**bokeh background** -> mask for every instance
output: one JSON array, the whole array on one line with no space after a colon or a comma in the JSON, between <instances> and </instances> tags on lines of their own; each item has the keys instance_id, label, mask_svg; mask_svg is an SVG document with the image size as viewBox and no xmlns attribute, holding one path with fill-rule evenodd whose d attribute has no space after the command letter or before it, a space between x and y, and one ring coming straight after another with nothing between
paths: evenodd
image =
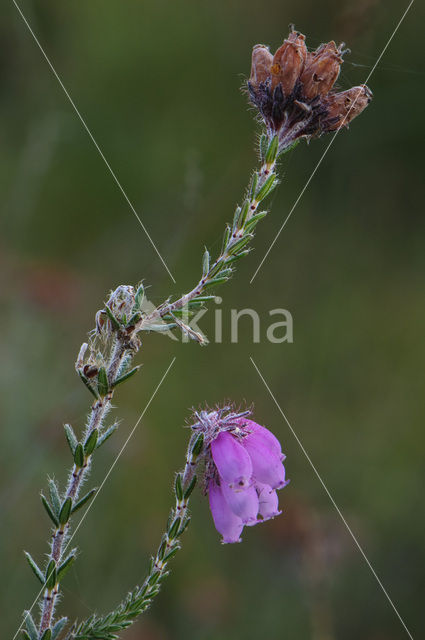
<instances>
[{"instance_id":1,"label":"bokeh background","mask_svg":"<svg viewBox=\"0 0 425 640\"><path fill-rule=\"evenodd\" d=\"M396 640L408 637L249 360L252 355L415 638L423 624L424 562L423 457L424 440L424 240L422 144L425 67L418 26L425 18L423 4L416 2L369 82L375 97L367 111L337 138L252 286L248 281L330 140L325 138L297 148L282 161L282 184L272 198L272 214L258 228L254 251L222 290L223 342L203 348L150 334L138 358L143 370L115 396L122 427L97 456L91 484L99 484L173 357L177 361L77 535L81 558L67 578L60 611L79 618L112 606L143 576L149 555L157 545L171 501L172 474L182 466L187 434L183 427L192 407L219 402L254 403L257 420L271 428L283 442L291 485L280 494L284 514L273 522L247 531L241 545L220 546L205 499L198 493L193 501L193 519L166 586L149 612L124 636L130 640L249 640L260 637L323 640ZM249 71L251 46L259 41L278 47L292 22L307 35L310 48L333 38L351 47L339 83L344 89L364 81L408 3L394 0L215 1L32 2L21 0L21 7L175 276L174 286L51 72L12 2L3 3L1 24L0 102L2 231L0 236L1 334L0 537L2 638L11 638L38 589L21 552L26 548L42 563L49 526L37 495L51 473L63 483L70 462L61 425L68 421L80 430L90 400L72 368L79 348L108 289L144 279L154 303L189 289L197 278L203 246L218 250L224 223L230 219L256 160L254 148L258 128L239 88ZM265 337L270 308L286 307L294 317L294 344L269 345ZM239 344L230 343L230 309L255 308L262 318L261 344L253 344L249 318L241 322ZM213 337L213 307L200 324Z\"/></svg>"}]
</instances>

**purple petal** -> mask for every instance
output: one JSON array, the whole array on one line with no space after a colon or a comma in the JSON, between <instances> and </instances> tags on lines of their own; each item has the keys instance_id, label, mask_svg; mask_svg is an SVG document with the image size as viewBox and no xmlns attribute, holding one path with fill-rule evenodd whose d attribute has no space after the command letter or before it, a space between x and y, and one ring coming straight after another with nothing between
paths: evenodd
<instances>
[{"instance_id":1,"label":"purple petal","mask_svg":"<svg viewBox=\"0 0 425 640\"><path fill-rule=\"evenodd\" d=\"M213 481L209 485L209 499L210 507L216 529L222 536L222 543L233 543L241 541L240 535L243 529L244 525L241 519L233 513L223 495L221 488Z\"/></svg>"},{"instance_id":2,"label":"purple petal","mask_svg":"<svg viewBox=\"0 0 425 640\"><path fill-rule=\"evenodd\" d=\"M256 520L259 508L259 501L257 493L253 486L245 488L241 490L234 490L223 483L221 488L224 497L227 503L234 514L241 518L244 524Z\"/></svg>"},{"instance_id":3,"label":"purple petal","mask_svg":"<svg viewBox=\"0 0 425 640\"><path fill-rule=\"evenodd\" d=\"M252 438L250 440L248 436L244 440L244 446L252 461L253 475L255 480L261 483L270 485L271 489L276 489L284 487L287 483L285 480L285 469L281 461L279 456L276 452L269 449L261 442L258 439Z\"/></svg>"},{"instance_id":4,"label":"purple petal","mask_svg":"<svg viewBox=\"0 0 425 640\"><path fill-rule=\"evenodd\" d=\"M241 425L249 431L251 431L244 440L247 438L252 439L258 438L257 439L262 441L263 445L276 452L283 460L284 458L282 452L281 445L279 441L271 431L264 427L258 424L251 420L244 419L240 419L239 421Z\"/></svg>"},{"instance_id":5,"label":"purple petal","mask_svg":"<svg viewBox=\"0 0 425 640\"><path fill-rule=\"evenodd\" d=\"M211 444L211 450L213 459L220 476L224 482L233 487L242 488L250 486L252 473L252 466L251 459L244 447L240 444L236 438L229 433L225 432L221 432Z\"/></svg>"},{"instance_id":6,"label":"purple petal","mask_svg":"<svg viewBox=\"0 0 425 640\"><path fill-rule=\"evenodd\" d=\"M278 499L277 492L268 485L257 483L256 486L258 492L259 504L259 512L263 519L267 520L281 514L278 508Z\"/></svg>"}]
</instances>

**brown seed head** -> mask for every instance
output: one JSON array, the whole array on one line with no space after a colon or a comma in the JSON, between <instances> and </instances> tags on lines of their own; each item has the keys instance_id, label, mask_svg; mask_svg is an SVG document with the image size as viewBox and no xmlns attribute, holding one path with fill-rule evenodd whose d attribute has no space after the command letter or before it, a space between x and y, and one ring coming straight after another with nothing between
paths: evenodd
<instances>
[{"instance_id":1,"label":"brown seed head","mask_svg":"<svg viewBox=\"0 0 425 640\"><path fill-rule=\"evenodd\" d=\"M335 42L332 41L326 44L322 44L314 53L309 53L307 59L304 70L301 76L301 81L303 84L303 90L304 94L308 99L312 99L319 95L325 95L330 91L338 77L340 71L340 67L343 60L342 57L341 47L337 48Z\"/></svg>"},{"instance_id":2,"label":"brown seed head","mask_svg":"<svg viewBox=\"0 0 425 640\"><path fill-rule=\"evenodd\" d=\"M271 68L272 80L271 85L272 91L280 82L284 93L287 97L293 91L295 84L303 69L307 55L307 49L305 43L305 36L293 30L284 42L274 55Z\"/></svg>"},{"instance_id":3,"label":"brown seed head","mask_svg":"<svg viewBox=\"0 0 425 640\"><path fill-rule=\"evenodd\" d=\"M365 85L360 85L339 93L331 94L327 97L327 115L326 120L328 124L326 127L326 131L332 131L337 129L341 126L346 126L367 107L372 98L372 91Z\"/></svg>"},{"instance_id":4,"label":"brown seed head","mask_svg":"<svg viewBox=\"0 0 425 640\"><path fill-rule=\"evenodd\" d=\"M270 75L270 69L273 61L273 57L268 48L264 45L256 45L253 47L252 58L252 64L251 69L250 82L254 88L257 88L260 83L265 81Z\"/></svg>"}]
</instances>

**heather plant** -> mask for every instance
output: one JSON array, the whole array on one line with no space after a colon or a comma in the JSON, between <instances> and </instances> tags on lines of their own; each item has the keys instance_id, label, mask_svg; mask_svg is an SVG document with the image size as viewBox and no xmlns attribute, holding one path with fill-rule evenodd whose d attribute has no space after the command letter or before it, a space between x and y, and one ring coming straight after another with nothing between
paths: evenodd
<instances>
[{"instance_id":1,"label":"heather plant","mask_svg":"<svg viewBox=\"0 0 425 640\"><path fill-rule=\"evenodd\" d=\"M263 44L253 48L251 75L245 86L251 102L256 109L262 128L259 138L259 167L253 173L241 204L236 207L232 222L225 227L221 251L212 260L208 249L203 252L201 277L190 291L177 299L168 298L154 309L146 304L144 286L121 285L109 294L103 307L95 314L95 326L82 346L76 360L76 372L93 399L85 426L79 437L69 423L63 427L73 463L66 484L62 489L51 477L41 500L53 527L47 561L41 566L27 553L27 560L41 587L39 597L41 612L37 622L32 610L25 612L22 633L27 640L56 640L60 637L76 640L100 639L113 640L151 605L168 573L171 559L180 548L181 537L190 521L188 513L189 500L197 482L208 496L214 523L224 543L240 542L243 529L279 515L277 490L286 486L284 459L280 444L270 431L252 420L250 411L237 411L233 406L219 406L194 412L189 424L190 434L184 469L175 476L173 505L156 553L152 556L143 584L134 588L114 610L104 615L93 615L86 620L70 624L66 617L57 618L56 611L62 580L77 558L77 550L71 546L73 516L96 498L96 488L82 491L89 477L95 455L105 442L117 430L117 423L107 420L117 388L135 375L140 367L132 363L142 344L142 337L148 332L179 332L201 344L207 343L206 337L190 325L191 317L214 297L213 292L233 275L237 261L249 254L256 226L267 214L261 205L279 183L277 161L302 139L309 140L330 132L338 132L366 107L371 97L370 89L363 85L340 92L333 90L343 60L344 48L330 41L309 53L303 35L293 30L273 56Z\"/></svg>"}]
</instances>

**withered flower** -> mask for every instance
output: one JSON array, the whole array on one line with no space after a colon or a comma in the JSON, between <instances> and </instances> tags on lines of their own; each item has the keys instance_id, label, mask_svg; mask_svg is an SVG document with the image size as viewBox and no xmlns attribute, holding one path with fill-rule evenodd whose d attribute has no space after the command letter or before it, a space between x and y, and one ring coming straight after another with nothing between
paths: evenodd
<instances>
[{"instance_id":1,"label":"withered flower","mask_svg":"<svg viewBox=\"0 0 425 640\"><path fill-rule=\"evenodd\" d=\"M307 52L304 35L293 30L273 56L265 45L257 45L253 48L251 73L248 86L251 101L258 110L265 123L269 137L278 136L280 153L299 139L317 137L324 133L337 130L340 126L346 126L365 109L372 97L372 92L364 84L339 93L334 90L334 85L339 75L344 53L342 44L338 48L334 41L320 45L314 52Z\"/></svg>"}]
</instances>

